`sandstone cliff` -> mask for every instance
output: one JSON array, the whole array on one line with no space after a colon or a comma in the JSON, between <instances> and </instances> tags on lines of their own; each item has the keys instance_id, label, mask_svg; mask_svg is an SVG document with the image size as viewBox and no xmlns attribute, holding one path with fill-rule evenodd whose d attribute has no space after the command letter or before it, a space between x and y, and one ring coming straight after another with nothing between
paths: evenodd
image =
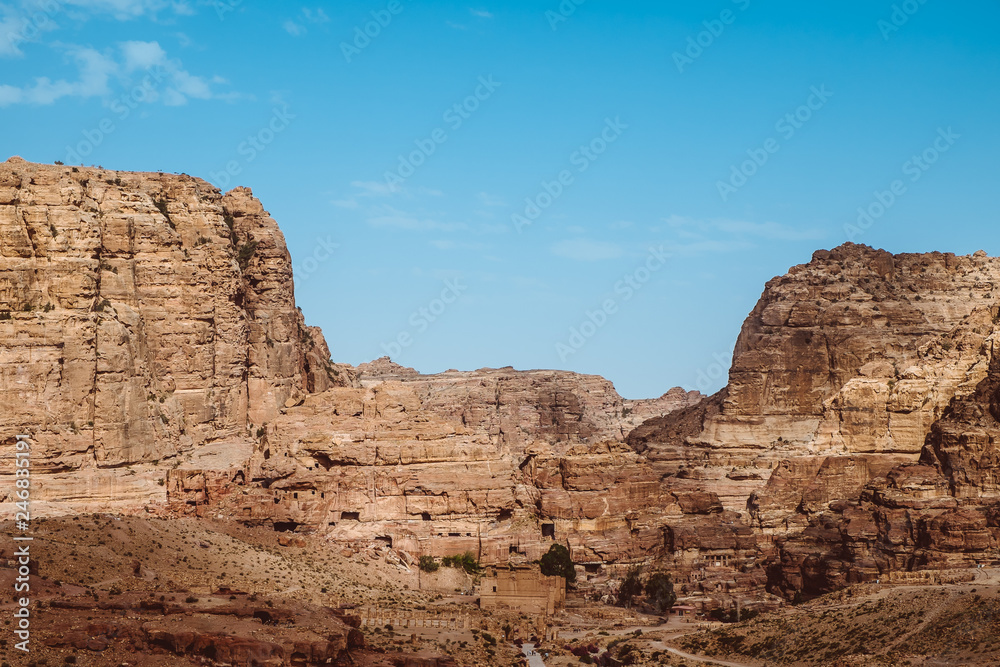
<instances>
[{"instance_id":1,"label":"sandstone cliff","mask_svg":"<svg viewBox=\"0 0 1000 667\"><path fill-rule=\"evenodd\" d=\"M14 157L0 165L0 391L4 450L11 446L13 434L29 432L36 442L32 462L36 480L34 501L61 504L76 510L130 506L165 498L163 461L174 461L208 442L249 440L293 395L351 382L332 365L319 330L307 328L294 303L290 260L281 232L248 189L238 188L224 195L205 182L182 175L124 173L101 169L34 165ZM13 458L0 451L3 469L8 470Z\"/></svg>"},{"instance_id":2,"label":"sandstone cliff","mask_svg":"<svg viewBox=\"0 0 1000 667\"><path fill-rule=\"evenodd\" d=\"M754 528L758 562L767 568L774 589L819 591L901 570L969 564L996 557L996 531L990 532L995 466L988 444L988 375L994 362L1000 261L979 252L969 258L940 253L896 255L848 243L831 251L818 251L811 261L770 282L739 333L727 387L699 405L648 422L629 434L629 443L664 474L667 488L678 489L694 484L717 493L738 524ZM980 509L956 509L961 497Z\"/></svg>"},{"instance_id":3,"label":"sandstone cliff","mask_svg":"<svg viewBox=\"0 0 1000 667\"><path fill-rule=\"evenodd\" d=\"M980 252L966 258L942 253L896 255L853 244L815 253L812 261L770 281L739 333L727 386L711 398L677 389L649 401L624 401L605 379L565 372L488 369L425 376L383 358L355 368L333 363L320 330L306 326L295 304L290 260L280 230L247 188L225 193L193 177L36 165L13 159L0 168L0 484L11 490L13 436L28 432L35 441L33 497L41 514L110 510L222 516L280 531L314 532L344 544L385 542L416 555L474 552L488 563L537 559L554 540L568 544L589 577L651 560L671 569L687 595L752 597L762 590L815 592L915 569L965 567L998 557L1000 540L999 361L996 355L1000 261Z\"/></svg>"}]
</instances>

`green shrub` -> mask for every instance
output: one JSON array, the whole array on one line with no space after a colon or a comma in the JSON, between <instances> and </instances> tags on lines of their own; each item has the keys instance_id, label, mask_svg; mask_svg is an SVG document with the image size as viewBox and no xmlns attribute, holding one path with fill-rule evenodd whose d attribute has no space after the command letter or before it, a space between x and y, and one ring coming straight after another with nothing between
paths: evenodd
<instances>
[{"instance_id":1,"label":"green shrub","mask_svg":"<svg viewBox=\"0 0 1000 667\"><path fill-rule=\"evenodd\" d=\"M542 574L550 576L560 576L565 578L567 585L576 580L576 573L574 564L571 558L569 550L561 544L556 543L552 545L547 553L540 559L540 568Z\"/></svg>"},{"instance_id":2,"label":"green shrub","mask_svg":"<svg viewBox=\"0 0 1000 667\"><path fill-rule=\"evenodd\" d=\"M425 555L419 557L419 570L426 572L436 572L440 567L435 558L431 556Z\"/></svg>"},{"instance_id":3,"label":"green shrub","mask_svg":"<svg viewBox=\"0 0 1000 667\"><path fill-rule=\"evenodd\" d=\"M443 557L441 561L444 566L463 569L470 574L475 574L479 572L480 568L477 557L471 552L466 552L460 555Z\"/></svg>"},{"instance_id":4,"label":"green shrub","mask_svg":"<svg viewBox=\"0 0 1000 667\"><path fill-rule=\"evenodd\" d=\"M251 240L241 246L238 252L237 260L241 271L245 271L259 244L259 242Z\"/></svg>"}]
</instances>

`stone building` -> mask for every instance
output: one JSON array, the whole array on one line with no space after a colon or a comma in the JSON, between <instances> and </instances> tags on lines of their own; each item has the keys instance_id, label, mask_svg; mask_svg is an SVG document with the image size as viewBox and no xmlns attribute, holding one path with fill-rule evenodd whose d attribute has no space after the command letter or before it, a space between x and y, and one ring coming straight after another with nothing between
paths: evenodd
<instances>
[{"instance_id":1,"label":"stone building","mask_svg":"<svg viewBox=\"0 0 1000 667\"><path fill-rule=\"evenodd\" d=\"M495 569L487 576L482 579L480 599L480 605L483 610L508 610L520 613L549 616L564 605L566 581L563 577L542 575L537 568L522 567L513 569Z\"/></svg>"}]
</instances>

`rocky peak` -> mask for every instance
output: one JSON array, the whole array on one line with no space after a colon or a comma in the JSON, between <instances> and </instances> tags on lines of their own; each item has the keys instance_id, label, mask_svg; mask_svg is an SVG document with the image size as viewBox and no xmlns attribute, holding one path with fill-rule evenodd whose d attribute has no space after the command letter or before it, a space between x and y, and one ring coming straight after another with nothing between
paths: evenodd
<instances>
[{"instance_id":1,"label":"rocky peak","mask_svg":"<svg viewBox=\"0 0 1000 667\"><path fill-rule=\"evenodd\" d=\"M7 435L30 431L38 443L37 467L60 473L48 484L55 501L88 474L105 481L116 467L150 465L216 440L251 437L254 430L274 418L289 396L338 384L320 333L306 328L294 301L290 260L281 231L248 189L240 188L223 195L207 182L184 175L120 172L96 168L37 165L14 158L0 165L0 391L5 410L0 426ZM132 481L139 495L163 495L149 479ZM118 498L131 501L130 492L121 491Z\"/></svg>"}]
</instances>

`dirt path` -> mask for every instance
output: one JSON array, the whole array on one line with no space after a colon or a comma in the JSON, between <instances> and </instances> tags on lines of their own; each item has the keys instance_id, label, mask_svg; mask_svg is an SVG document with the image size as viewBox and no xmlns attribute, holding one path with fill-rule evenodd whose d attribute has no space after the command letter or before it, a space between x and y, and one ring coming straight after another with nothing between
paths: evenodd
<instances>
[{"instance_id":1,"label":"dirt path","mask_svg":"<svg viewBox=\"0 0 1000 667\"><path fill-rule=\"evenodd\" d=\"M718 659L686 653L675 648L668 646L662 642L657 641L649 643L652 647L658 650L664 650L685 659L711 665L717 665L723 667L757 667L743 663L736 663L724 661Z\"/></svg>"}]
</instances>

